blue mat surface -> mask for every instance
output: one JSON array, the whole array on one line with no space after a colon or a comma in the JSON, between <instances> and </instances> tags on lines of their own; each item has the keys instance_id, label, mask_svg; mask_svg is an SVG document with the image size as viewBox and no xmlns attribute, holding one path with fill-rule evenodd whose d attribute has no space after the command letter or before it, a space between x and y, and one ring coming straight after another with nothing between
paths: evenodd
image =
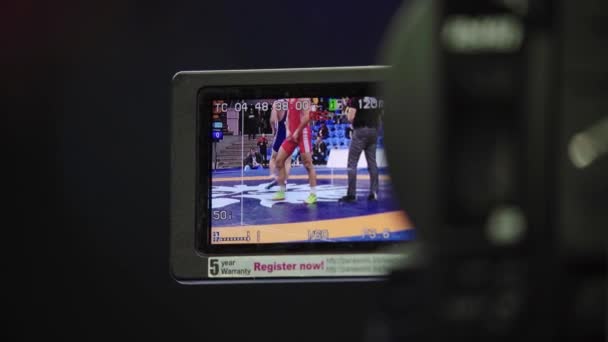
<instances>
[{"instance_id":1,"label":"blue mat surface","mask_svg":"<svg viewBox=\"0 0 608 342\"><path fill-rule=\"evenodd\" d=\"M380 170L380 187L377 201L368 201L367 197L369 189L369 176L366 170L358 170L357 189L358 200L353 203L341 203L337 200L345 195L347 190L347 177L346 170L332 170L325 168L317 168L317 189L318 203L314 205L308 205L303 202L310 192L306 172L303 167L293 167L287 183L287 197L285 201L274 201L270 200L279 187L265 188L270 182L268 169L260 169L243 172L239 169L221 170L214 171L212 175L212 210L226 210L226 219L213 221L213 227L221 227L314 221L352 217L400 210L394 198L386 170Z\"/></svg>"}]
</instances>

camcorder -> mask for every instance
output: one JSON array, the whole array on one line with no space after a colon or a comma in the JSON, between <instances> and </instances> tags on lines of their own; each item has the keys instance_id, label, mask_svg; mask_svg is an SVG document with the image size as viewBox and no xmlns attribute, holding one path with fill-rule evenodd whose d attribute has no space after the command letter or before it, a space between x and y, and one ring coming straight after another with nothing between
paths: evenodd
<instances>
[{"instance_id":1,"label":"camcorder","mask_svg":"<svg viewBox=\"0 0 608 342\"><path fill-rule=\"evenodd\" d=\"M606 39L606 3L598 1L454 1L429 0L408 2L396 15L382 49L380 66L289 69L204 71L180 71L173 79L171 182L171 275L182 284L382 281L378 312L370 313L369 335L374 341L491 338L495 340L605 340L606 317L606 234L608 193L608 155L607 49L600 43Z\"/></svg>"}]
</instances>

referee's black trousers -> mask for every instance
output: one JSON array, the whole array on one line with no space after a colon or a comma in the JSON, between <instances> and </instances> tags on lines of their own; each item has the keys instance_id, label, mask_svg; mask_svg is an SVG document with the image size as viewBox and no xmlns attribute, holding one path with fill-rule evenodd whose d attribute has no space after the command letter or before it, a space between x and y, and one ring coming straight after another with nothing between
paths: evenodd
<instances>
[{"instance_id":1,"label":"referee's black trousers","mask_svg":"<svg viewBox=\"0 0 608 342\"><path fill-rule=\"evenodd\" d=\"M365 152L369 175L370 175L370 193L378 194L379 179L376 157L376 151L378 132L378 128L366 127L354 128L351 144L349 148L348 163L348 188L347 195L356 196L356 189L357 167L358 161L362 152Z\"/></svg>"}]
</instances>

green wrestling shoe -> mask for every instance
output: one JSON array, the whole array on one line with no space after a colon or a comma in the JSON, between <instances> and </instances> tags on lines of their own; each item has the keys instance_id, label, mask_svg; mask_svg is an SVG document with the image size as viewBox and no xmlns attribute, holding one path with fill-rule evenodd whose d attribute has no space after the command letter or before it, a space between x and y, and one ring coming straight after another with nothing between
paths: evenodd
<instances>
[{"instance_id":1,"label":"green wrestling shoe","mask_svg":"<svg viewBox=\"0 0 608 342\"><path fill-rule=\"evenodd\" d=\"M285 200L286 196L285 195L285 191L281 190L280 190L276 192L272 199L274 201L276 201Z\"/></svg>"},{"instance_id":2,"label":"green wrestling shoe","mask_svg":"<svg viewBox=\"0 0 608 342\"><path fill-rule=\"evenodd\" d=\"M317 195L313 193L310 193L306 200L304 201L308 204L313 204L317 202Z\"/></svg>"}]
</instances>

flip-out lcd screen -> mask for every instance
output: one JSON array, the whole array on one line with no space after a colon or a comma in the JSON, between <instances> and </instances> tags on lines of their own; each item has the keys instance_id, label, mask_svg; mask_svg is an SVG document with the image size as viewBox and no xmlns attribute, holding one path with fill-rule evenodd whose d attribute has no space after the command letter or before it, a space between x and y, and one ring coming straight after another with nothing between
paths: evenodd
<instances>
[{"instance_id":1,"label":"flip-out lcd screen","mask_svg":"<svg viewBox=\"0 0 608 342\"><path fill-rule=\"evenodd\" d=\"M200 212L198 225L209 229L199 229L200 247L218 251L227 248L268 248L274 246L311 249L312 244L326 249L344 245L365 247L413 240L413 225L397 203L391 185L391 179L385 157L382 124L384 101L373 93L368 85L360 84L342 85L311 89L297 85L239 88L230 87L204 88L199 92L199 144L198 153L208 155L208 164L199 164L199 198Z\"/></svg>"}]
</instances>

